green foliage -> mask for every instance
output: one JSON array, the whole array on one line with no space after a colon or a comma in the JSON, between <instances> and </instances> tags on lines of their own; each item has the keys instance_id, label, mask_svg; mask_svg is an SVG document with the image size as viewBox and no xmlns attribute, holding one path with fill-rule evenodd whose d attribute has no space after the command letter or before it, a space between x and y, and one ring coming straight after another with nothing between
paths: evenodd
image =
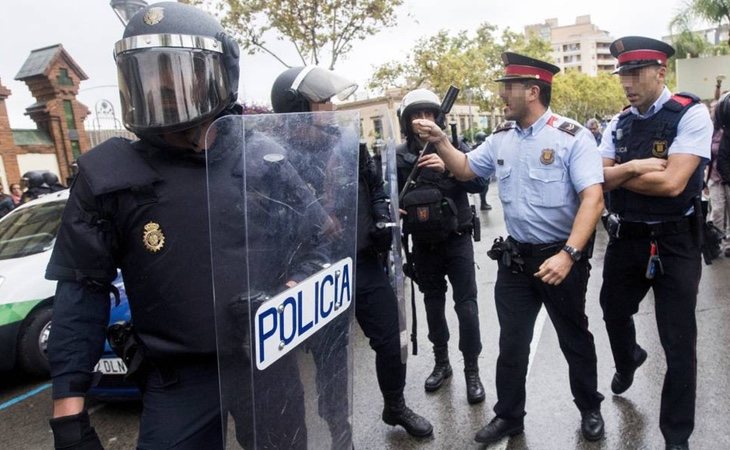
<instances>
[{"instance_id":1,"label":"green foliage","mask_svg":"<svg viewBox=\"0 0 730 450\"><path fill-rule=\"evenodd\" d=\"M368 84L369 89L382 90L397 87L409 90L421 87L427 87L442 96L452 84L462 89L461 102L468 91L472 101L485 110L490 110L501 103L495 94L497 87L493 80L499 77L503 71L501 53L508 50L542 59L550 59L550 44L535 37L525 38L522 34L506 29L498 36L498 27L485 23L478 27L475 34L463 31L453 34L443 30L432 36L421 39L416 43L405 60L388 62L376 68Z\"/></svg>"},{"instance_id":2,"label":"green foliage","mask_svg":"<svg viewBox=\"0 0 730 450\"><path fill-rule=\"evenodd\" d=\"M396 8L402 4L404 0L181 0L182 2L201 6L216 16L230 33L237 38L243 49L252 54L259 52L268 53L287 67L310 64L319 65L326 56L330 57L328 67L333 70L339 58L351 51L354 42L375 34L384 28L395 25L396 21ZM271 37L280 41L290 41L296 50L301 60L293 64L289 64L276 54L267 41Z\"/></svg>"},{"instance_id":3,"label":"green foliage","mask_svg":"<svg viewBox=\"0 0 730 450\"><path fill-rule=\"evenodd\" d=\"M670 23L670 30L682 32L689 32L693 21L702 21L717 25L726 24L730 22L730 0L688 0L684 8L677 13ZM727 44L730 45L730 37Z\"/></svg>"},{"instance_id":4,"label":"green foliage","mask_svg":"<svg viewBox=\"0 0 730 450\"><path fill-rule=\"evenodd\" d=\"M583 124L590 118L597 118L601 119L608 118L619 112L627 101L620 83L618 77L604 71L595 76L591 76L578 71L572 70L567 72L558 74L553 80L551 107L555 112L573 119Z\"/></svg>"}]
</instances>

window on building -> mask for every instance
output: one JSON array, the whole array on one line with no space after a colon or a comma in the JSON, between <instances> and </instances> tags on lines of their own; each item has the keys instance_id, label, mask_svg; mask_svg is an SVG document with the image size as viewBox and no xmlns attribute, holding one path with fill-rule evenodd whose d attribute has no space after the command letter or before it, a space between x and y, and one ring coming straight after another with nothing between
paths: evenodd
<instances>
[{"instance_id":1,"label":"window on building","mask_svg":"<svg viewBox=\"0 0 730 450\"><path fill-rule=\"evenodd\" d=\"M59 73L57 79L59 85L68 86L73 86L73 81L69 76L68 70L64 68L60 68L62 69L59 69Z\"/></svg>"},{"instance_id":2,"label":"window on building","mask_svg":"<svg viewBox=\"0 0 730 450\"><path fill-rule=\"evenodd\" d=\"M464 116L460 116L459 119L460 132L463 134L467 129L466 122L466 117Z\"/></svg>"},{"instance_id":3,"label":"window on building","mask_svg":"<svg viewBox=\"0 0 730 450\"><path fill-rule=\"evenodd\" d=\"M81 155L81 151L79 141L73 140L71 142L71 146L73 157L74 160L78 159Z\"/></svg>"},{"instance_id":4,"label":"window on building","mask_svg":"<svg viewBox=\"0 0 730 450\"><path fill-rule=\"evenodd\" d=\"M372 119L373 123L373 127L376 139L377 138L382 138L383 134L383 127L382 118L380 117L376 117Z\"/></svg>"},{"instance_id":5,"label":"window on building","mask_svg":"<svg viewBox=\"0 0 730 450\"><path fill-rule=\"evenodd\" d=\"M75 119L73 109L72 102L69 100L64 100L63 103L64 107L64 111L66 123L69 130L73 130L76 129Z\"/></svg>"}]
</instances>

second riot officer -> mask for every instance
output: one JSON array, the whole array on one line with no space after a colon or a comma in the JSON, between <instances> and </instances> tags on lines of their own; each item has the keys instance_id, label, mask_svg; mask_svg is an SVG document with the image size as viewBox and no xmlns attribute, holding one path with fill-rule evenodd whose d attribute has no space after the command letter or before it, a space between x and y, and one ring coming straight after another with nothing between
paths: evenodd
<instances>
[{"instance_id":1,"label":"second riot officer","mask_svg":"<svg viewBox=\"0 0 730 450\"><path fill-rule=\"evenodd\" d=\"M449 332L445 312L447 276L452 285L454 306L459 322L459 349L463 353L468 402L474 404L485 400L485 392L479 377L478 357L482 349L479 326L474 256L471 233L473 226L472 213L467 194L480 192L486 183L480 178L469 181L458 181L450 173L436 153L418 158L426 142L418 137L413 131L411 122L415 119L424 118L434 121L440 116L440 102L436 94L426 89L417 89L406 94L400 107L400 124L407 141L396 148L399 190L403 188L413 167L417 165L422 169L413 186L403 198L400 206L404 214L404 233L411 236L413 242L412 263L416 282L423 293L429 333L428 337L433 345L435 365L424 386L427 392L436 391L452 373L448 351ZM465 144L460 143L460 150L465 153L470 150ZM423 214L427 209L435 214Z\"/></svg>"},{"instance_id":2,"label":"second riot officer","mask_svg":"<svg viewBox=\"0 0 730 450\"><path fill-rule=\"evenodd\" d=\"M357 209L357 252L355 298L355 316L375 353L375 375L384 400L382 420L389 425L401 425L411 436L422 437L432 435L433 428L429 421L411 410L406 404L404 396L406 365L401 360L397 299L383 266L382 257L390 248L391 230L385 226L391 222L388 199L372 158L363 144L360 148ZM353 92L357 86L333 72L314 66L289 68L277 77L272 88L271 99L275 113L297 113L333 110L332 97L343 99ZM318 197L332 197L332 193L324 192L321 186L332 170L331 158L328 154L332 149L314 148L304 139L290 145L291 158L304 157L303 152L315 153L319 164L301 175ZM341 366L332 358L337 358L337 352L322 354L314 348L312 352L317 366L317 384L333 383L335 376L329 368ZM335 442L341 441L347 425L339 423L338 416L320 406L320 412L328 422ZM313 339L332 339L328 335L337 333L338 329L333 327ZM321 405L327 403L334 404L348 400L342 396L338 399L322 399ZM316 132L321 127L313 123L309 132ZM349 198L335 198L334 202L350 202ZM326 391L319 394L326 396Z\"/></svg>"}]
</instances>

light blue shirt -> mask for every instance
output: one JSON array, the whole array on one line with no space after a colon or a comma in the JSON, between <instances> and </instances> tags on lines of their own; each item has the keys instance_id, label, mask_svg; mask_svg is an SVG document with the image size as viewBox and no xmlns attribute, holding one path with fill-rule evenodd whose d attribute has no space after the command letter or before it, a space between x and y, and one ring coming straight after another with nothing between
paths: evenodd
<instances>
[{"instance_id":1,"label":"light blue shirt","mask_svg":"<svg viewBox=\"0 0 730 450\"><path fill-rule=\"evenodd\" d=\"M566 240L571 232L580 201L578 194L588 187L603 182L603 172L602 161L592 134L576 122L553 113L549 108L532 126L522 130L516 123L510 130L493 133L478 148L467 154L469 167L479 177L488 177L496 173L508 233L519 242L535 244ZM570 128L569 132L561 130L561 126Z\"/></svg>"},{"instance_id":2,"label":"light blue shirt","mask_svg":"<svg viewBox=\"0 0 730 450\"><path fill-rule=\"evenodd\" d=\"M699 103L691 107L680 120L677 129L677 135L668 150L668 156L675 154L691 154L696 155L706 160L710 159L713 128L708 109L703 105ZM604 132L601 144L599 148L601 157L614 160L616 151L613 136L615 132L620 114L616 114L609 123ZM650 118L661 110L663 106L672 96L666 85L659 97L643 116L633 105L629 111L636 116L636 120L642 120Z\"/></svg>"}]
</instances>

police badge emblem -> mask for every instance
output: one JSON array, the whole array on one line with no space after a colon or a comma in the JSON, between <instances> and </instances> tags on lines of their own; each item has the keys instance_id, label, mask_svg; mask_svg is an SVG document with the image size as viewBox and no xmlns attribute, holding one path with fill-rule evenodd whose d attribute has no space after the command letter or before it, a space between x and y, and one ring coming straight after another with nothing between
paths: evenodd
<instances>
[{"instance_id":1,"label":"police badge emblem","mask_svg":"<svg viewBox=\"0 0 730 450\"><path fill-rule=\"evenodd\" d=\"M663 140L657 140L659 141L654 141L652 153L654 157L663 158L666 156L667 152L667 141Z\"/></svg>"},{"instance_id":2,"label":"police badge emblem","mask_svg":"<svg viewBox=\"0 0 730 450\"><path fill-rule=\"evenodd\" d=\"M153 253L157 252L163 248L165 242L165 238L160 227L160 225L154 222L150 222L144 226L143 242L147 250Z\"/></svg>"},{"instance_id":3,"label":"police badge emblem","mask_svg":"<svg viewBox=\"0 0 730 450\"><path fill-rule=\"evenodd\" d=\"M552 149L543 149L541 153L540 160L541 163L545 165L549 165L553 163L555 159L555 151Z\"/></svg>"},{"instance_id":4,"label":"police badge emblem","mask_svg":"<svg viewBox=\"0 0 730 450\"><path fill-rule=\"evenodd\" d=\"M155 25L159 23L163 20L164 16L164 9L161 7L153 7L148 9L143 18L144 23L148 25Z\"/></svg>"},{"instance_id":5,"label":"police badge emblem","mask_svg":"<svg viewBox=\"0 0 730 450\"><path fill-rule=\"evenodd\" d=\"M418 207L417 210L417 219L421 222L427 222L429 219L430 215L429 208L427 207Z\"/></svg>"}]
</instances>

